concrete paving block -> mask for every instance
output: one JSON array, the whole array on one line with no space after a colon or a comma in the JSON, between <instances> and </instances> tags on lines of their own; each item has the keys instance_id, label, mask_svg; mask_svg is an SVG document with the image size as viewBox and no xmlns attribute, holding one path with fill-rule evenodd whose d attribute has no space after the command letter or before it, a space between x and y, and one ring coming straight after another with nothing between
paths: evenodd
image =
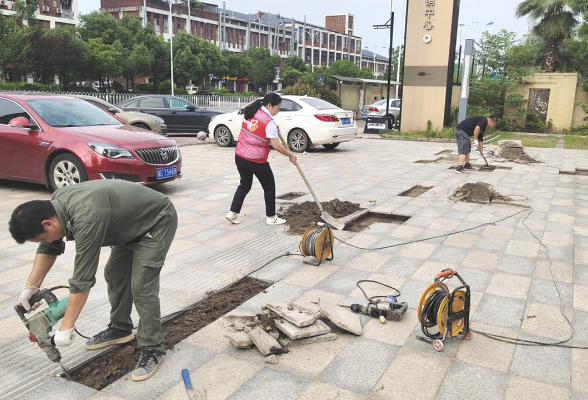
<instances>
[{"instance_id":1,"label":"concrete paving block","mask_svg":"<svg viewBox=\"0 0 588 400\"><path fill-rule=\"evenodd\" d=\"M472 364L504 372L508 372L514 353L515 345L501 341L498 341L485 336L482 333L474 332L472 340L463 340L456 357L458 360ZM516 338L518 337L518 332L505 329L486 324L474 323L471 329L486 333Z\"/></svg>"},{"instance_id":2,"label":"concrete paving block","mask_svg":"<svg viewBox=\"0 0 588 400\"><path fill-rule=\"evenodd\" d=\"M248 348L252 347L254 344L249 335L241 330L237 332L233 332L226 335L226 336L234 347L239 349Z\"/></svg>"},{"instance_id":3,"label":"concrete paving block","mask_svg":"<svg viewBox=\"0 0 588 400\"><path fill-rule=\"evenodd\" d=\"M337 387L317 381L315 381L310 385L306 389L296 400L335 400L333 399L342 400L366 400L367 396L356 393Z\"/></svg>"},{"instance_id":4,"label":"concrete paving block","mask_svg":"<svg viewBox=\"0 0 588 400\"><path fill-rule=\"evenodd\" d=\"M363 251L343 244L341 245L336 245L335 249L334 262L338 265L343 265L345 264L362 253Z\"/></svg>"},{"instance_id":5,"label":"concrete paving block","mask_svg":"<svg viewBox=\"0 0 588 400\"><path fill-rule=\"evenodd\" d=\"M413 331L418 323L416 311L412 309L408 309L400 321L388 321L385 323L381 323L378 319L372 318L363 329L363 337L374 340L398 346L403 346L407 339Z\"/></svg>"},{"instance_id":6,"label":"concrete paving block","mask_svg":"<svg viewBox=\"0 0 588 400\"><path fill-rule=\"evenodd\" d=\"M569 385L571 377L572 354L571 349L556 347L540 346L523 346L519 345L516 349L511 366L510 372L516 375L550 384L565 386ZM520 339L548 342L552 342L553 339L533 335L521 334Z\"/></svg>"},{"instance_id":7,"label":"concrete paving block","mask_svg":"<svg viewBox=\"0 0 588 400\"><path fill-rule=\"evenodd\" d=\"M573 265L573 282L576 284L581 285L588 286L588 266L580 265Z\"/></svg>"},{"instance_id":8,"label":"concrete paving block","mask_svg":"<svg viewBox=\"0 0 588 400\"><path fill-rule=\"evenodd\" d=\"M572 263L574 262L574 249L571 247L566 247L547 245L549 257L553 262L557 262ZM546 253L545 249L541 246L539 253L539 258L546 258Z\"/></svg>"},{"instance_id":9,"label":"concrete paving block","mask_svg":"<svg viewBox=\"0 0 588 400\"><path fill-rule=\"evenodd\" d=\"M516 376L517 375L511 375L504 400L518 400L526 398L537 400L568 399L570 395L570 389L552 385L551 385L536 381Z\"/></svg>"},{"instance_id":10,"label":"concrete paving block","mask_svg":"<svg viewBox=\"0 0 588 400\"><path fill-rule=\"evenodd\" d=\"M459 265L467 255L468 250L463 248L448 246L442 244L437 248L429 258L429 260L433 260L443 262L443 263Z\"/></svg>"},{"instance_id":11,"label":"concrete paving block","mask_svg":"<svg viewBox=\"0 0 588 400\"><path fill-rule=\"evenodd\" d=\"M539 244L535 242L527 242L519 240L513 240L511 239L505 251L505 255L506 254L523 257L536 258L538 254L539 250Z\"/></svg>"},{"instance_id":12,"label":"concrete paving block","mask_svg":"<svg viewBox=\"0 0 588 400\"><path fill-rule=\"evenodd\" d=\"M283 347L289 347L287 348L306 346L310 344L322 343L336 340L339 336L335 333L329 333L321 335L301 339L293 340L286 338L277 340ZM349 338L349 335L344 336Z\"/></svg>"},{"instance_id":13,"label":"concrete paving block","mask_svg":"<svg viewBox=\"0 0 588 400\"><path fill-rule=\"evenodd\" d=\"M550 338L556 340L566 340L571 334L571 328L562 314L559 306L528 302L526 306L524 317L521 330L530 334ZM570 321L572 320L572 310L568 309L563 312Z\"/></svg>"},{"instance_id":14,"label":"concrete paving block","mask_svg":"<svg viewBox=\"0 0 588 400\"><path fill-rule=\"evenodd\" d=\"M578 285L574 285L573 302L573 308L577 310L588 311L588 286Z\"/></svg>"},{"instance_id":15,"label":"concrete paving block","mask_svg":"<svg viewBox=\"0 0 588 400\"><path fill-rule=\"evenodd\" d=\"M529 299L530 301L544 304L560 306L560 293L565 308L572 308L573 300L573 285L568 283L556 282L556 284L551 280L533 279L529 295Z\"/></svg>"},{"instance_id":16,"label":"concrete paving block","mask_svg":"<svg viewBox=\"0 0 588 400\"><path fill-rule=\"evenodd\" d=\"M490 225L485 228L482 234L482 236L490 238L495 238L499 239L508 240L511 236L515 229L511 227L507 227L499 225Z\"/></svg>"},{"instance_id":17,"label":"concrete paving block","mask_svg":"<svg viewBox=\"0 0 588 400\"><path fill-rule=\"evenodd\" d=\"M285 372L277 370L272 367L266 367L261 370L241 386L230 396L226 399L233 400L249 400L272 399L295 400L309 385L312 382L308 379Z\"/></svg>"},{"instance_id":18,"label":"concrete paving block","mask_svg":"<svg viewBox=\"0 0 588 400\"><path fill-rule=\"evenodd\" d=\"M499 272L495 272L486 290L486 293L502 296L520 299L526 299L532 279L530 277L518 275Z\"/></svg>"},{"instance_id":19,"label":"concrete paving block","mask_svg":"<svg viewBox=\"0 0 588 400\"><path fill-rule=\"evenodd\" d=\"M575 249L574 252L574 262L577 264L588 265L588 250L580 249Z\"/></svg>"},{"instance_id":20,"label":"concrete paving block","mask_svg":"<svg viewBox=\"0 0 588 400\"><path fill-rule=\"evenodd\" d=\"M326 299L319 299L319 309L323 316L327 318L336 325L342 329L357 335L362 335L362 330L359 315Z\"/></svg>"},{"instance_id":21,"label":"concrete paving block","mask_svg":"<svg viewBox=\"0 0 588 400\"><path fill-rule=\"evenodd\" d=\"M401 293L401 301L404 301L408 303L409 308L416 309L419 300L424 290L433 282L432 278L430 282L418 281L409 279L399 288Z\"/></svg>"},{"instance_id":22,"label":"concrete paving block","mask_svg":"<svg viewBox=\"0 0 588 400\"><path fill-rule=\"evenodd\" d=\"M411 226L401 225L387 235L388 237L400 239L408 239L415 238L423 232L424 228L413 227Z\"/></svg>"},{"instance_id":23,"label":"concrete paving block","mask_svg":"<svg viewBox=\"0 0 588 400\"><path fill-rule=\"evenodd\" d=\"M283 283L303 287L311 288L318 284L340 268L336 265L330 265L330 263L323 263L318 267L307 265L297 269L292 273L283 279L279 280Z\"/></svg>"},{"instance_id":24,"label":"concrete paving block","mask_svg":"<svg viewBox=\"0 0 588 400\"><path fill-rule=\"evenodd\" d=\"M301 258L288 258L284 257L278 259L251 275L252 277L263 280L274 282L280 281L284 278L303 267L303 262Z\"/></svg>"},{"instance_id":25,"label":"concrete paving block","mask_svg":"<svg viewBox=\"0 0 588 400\"><path fill-rule=\"evenodd\" d=\"M85 399L86 400L126 400L124 399L119 397L106 394L101 392L98 392L93 395ZM182 382L182 387L184 386Z\"/></svg>"},{"instance_id":26,"label":"concrete paving block","mask_svg":"<svg viewBox=\"0 0 588 400\"><path fill-rule=\"evenodd\" d=\"M430 229L442 231L450 232L454 231L461 221L457 220L458 219L442 218L437 218L428 228Z\"/></svg>"},{"instance_id":27,"label":"concrete paving block","mask_svg":"<svg viewBox=\"0 0 588 400\"><path fill-rule=\"evenodd\" d=\"M543 244L548 245L558 246L565 247L574 247L574 234L567 234L555 232L545 232L542 238Z\"/></svg>"},{"instance_id":28,"label":"concrete paving block","mask_svg":"<svg viewBox=\"0 0 588 400\"><path fill-rule=\"evenodd\" d=\"M571 385L572 389L577 391L588 392L588 382L586 379L586 370L588 367L588 355L585 349L572 349L571 381Z\"/></svg>"},{"instance_id":29,"label":"concrete paving block","mask_svg":"<svg viewBox=\"0 0 588 400\"><path fill-rule=\"evenodd\" d=\"M392 255L378 252L364 252L353 259L344 265L344 267L363 271L374 272L376 271L383 265L392 258Z\"/></svg>"},{"instance_id":30,"label":"concrete paving block","mask_svg":"<svg viewBox=\"0 0 588 400\"><path fill-rule=\"evenodd\" d=\"M229 342L225 336L233 332L230 327L230 322L221 317L215 321L199 330L182 341L185 343L197 347L209 350L213 352L221 352L229 346Z\"/></svg>"},{"instance_id":31,"label":"concrete paving block","mask_svg":"<svg viewBox=\"0 0 588 400\"><path fill-rule=\"evenodd\" d=\"M565 223L562 221L548 221L545 225L545 231L548 232L554 232L567 234L571 234L575 232L576 231L575 226L573 223Z\"/></svg>"},{"instance_id":32,"label":"concrete paving block","mask_svg":"<svg viewBox=\"0 0 588 400\"><path fill-rule=\"evenodd\" d=\"M491 272L484 270L476 268L459 267L457 270L462 277L469 286L472 291L484 293L485 292L491 279L493 275ZM454 287L460 282L455 277L454 280L449 282L449 287Z\"/></svg>"},{"instance_id":33,"label":"concrete paving block","mask_svg":"<svg viewBox=\"0 0 588 400\"><path fill-rule=\"evenodd\" d=\"M301 296L293 301L293 303L301 306L307 308L315 310L319 310L318 302L319 298L323 298L327 299L332 302L337 304L346 297L345 296L337 293L328 292L319 290L314 288L310 289Z\"/></svg>"},{"instance_id":34,"label":"concrete paving block","mask_svg":"<svg viewBox=\"0 0 588 400\"><path fill-rule=\"evenodd\" d=\"M572 392L572 394L570 398L570 400L588 400L588 393L582 392Z\"/></svg>"},{"instance_id":35,"label":"concrete paving block","mask_svg":"<svg viewBox=\"0 0 588 400\"><path fill-rule=\"evenodd\" d=\"M214 357L214 353L207 350L181 343L176 345L173 351L168 351L163 361L155 374L149 379L140 383L134 382L130 379L130 373L124 377L106 387L102 392L131 400L155 399L177 384L182 379L180 371L185 368L191 371L195 371Z\"/></svg>"},{"instance_id":36,"label":"concrete paving block","mask_svg":"<svg viewBox=\"0 0 588 400\"><path fill-rule=\"evenodd\" d=\"M315 289L346 295L350 294L356 287L357 281L369 278L370 273L366 271L362 271L345 268L341 268L317 285L316 284Z\"/></svg>"},{"instance_id":37,"label":"concrete paving block","mask_svg":"<svg viewBox=\"0 0 588 400\"><path fill-rule=\"evenodd\" d=\"M309 326L315 323L321 314L310 309L305 309L305 308L287 303L267 303L266 307L289 322L300 328Z\"/></svg>"},{"instance_id":38,"label":"concrete paving block","mask_svg":"<svg viewBox=\"0 0 588 400\"><path fill-rule=\"evenodd\" d=\"M498 268L500 264L501 256L499 253L480 250L475 249L471 249L460 265L467 267L472 267L492 271Z\"/></svg>"},{"instance_id":39,"label":"concrete paving block","mask_svg":"<svg viewBox=\"0 0 588 400\"><path fill-rule=\"evenodd\" d=\"M372 390L371 395L373 399L400 400L433 400L437 393L450 364L451 360L444 357L438 357L434 355L422 353L413 349L401 348L392 362L383 374ZM426 380L422 373L426 370Z\"/></svg>"},{"instance_id":40,"label":"concrete paving block","mask_svg":"<svg viewBox=\"0 0 588 400\"><path fill-rule=\"evenodd\" d=\"M28 400L37 400L41 399L54 400L61 400L65 399L72 400L82 400L94 395L97 391L84 385L61 378L52 378L52 379L21 396L17 399Z\"/></svg>"},{"instance_id":41,"label":"concrete paving block","mask_svg":"<svg viewBox=\"0 0 588 400\"><path fill-rule=\"evenodd\" d=\"M506 248L508 244L508 240L506 239L491 237L481 237L475 245L474 248L482 250L495 252L501 254L503 253Z\"/></svg>"},{"instance_id":42,"label":"concrete paving block","mask_svg":"<svg viewBox=\"0 0 588 400\"><path fill-rule=\"evenodd\" d=\"M573 342L575 344L583 346L588 346L588 313L581 311L577 310L573 310L574 337Z\"/></svg>"},{"instance_id":43,"label":"concrete paving block","mask_svg":"<svg viewBox=\"0 0 588 400\"><path fill-rule=\"evenodd\" d=\"M264 306L268 303L275 302L289 302L301 296L304 292L309 289L285 284L278 282L276 283L239 306L238 308L256 313L260 312L262 306Z\"/></svg>"},{"instance_id":44,"label":"concrete paving block","mask_svg":"<svg viewBox=\"0 0 588 400\"><path fill-rule=\"evenodd\" d=\"M302 328L298 327L295 325L285 320L276 319L275 322L277 328L291 339L293 340L311 337L325 334L330 332L332 330L323 322L319 320L312 325Z\"/></svg>"},{"instance_id":45,"label":"concrete paving block","mask_svg":"<svg viewBox=\"0 0 588 400\"><path fill-rule=\"evenodd\" d=\"M265 356L279 352L282 348L280 344L275 339L262 329L258 326L247 332L247 333L252 341L260 352Z\"/></svg>"},{"instance_id":46,"label":"concrete paving block","mask_svg":"<svg viewBox=\"0 0 588 400\"><path fill-rule=\"evenodd\" d=\"M525 301L517 299L489 294L484 295L471 319L472 321L479 322L489 325L494 325L514 330L518 330L521 324L522 319L525 306Z\"/></svg>"},{"instance_id":47,"label":"concrete paving block","mask_svg":"<svg viewBox=\"0 0 588 400\"><path fill-rule=\"evenodd\" d=\"M376 296L387 296L396 294L396 292L393 288L399 288L406 280L406 279L383 274L372 274L366 279L375 282L362 282L361 287L369 297ZM350 294L350 297L354 297L359 298L364 297L362 290L358 287ZM391 288L386 286L391 286Z\"/></svg>"},{"instance_id":48,"label":"concrete paving block","mask_svg":"<svg viewBox=\"0 0 588 400\"><path fill-rule=\"evenodd\" d=\"M503 255L502 260L499 266L498 265L498 270L512 274L523 275L528 276L532 276L535 270L537 261L534 259L509 255Z\"/></svg>"},{"instance_id":49,"label":"concrete paving block","mask_svg":"<svg viewBox=\"0 0 588 400\"><path fill-rule=\"evenodd\" d=\"M453 235L449 236L441 243L447 246L457 247L461 248L468 249L474 246L477 242L480 236L469 233L460 233Z\"/></svg>"},{"instance_id":50,"label":"concrete paving block","mask_svg":"<svg viewBox=\"0 0 588 400\"><path fill-rule=\"evenodd\" d=\"M508 377L506 373L458 361L453 361L435 399L440 400L469 399L488 400L501 399L504 395L507 387Z\"/></svg>"},{"instance_id":51,"label":"concrete paving block","mask_svg":"<svg viewBox=\"0 0 588 400\"><path fill-rule=\"evenodd\" d=\"M423 242L420 242L416 243L409 244L402 248L398 255L405 257L421 259L427 259L436 249L440 245Z\"/></svg>"},{"instance_id":52,"label":"concrete paving block","mask_svg":"<svg viewBox=\"0 0 588 400\"><path fill-rule=\"evenodd\" d=\"M389 275L406 278L410 277L418 268L424 261L423 259L408 258L396 255L376 271L380 274Z\"/></svg>"},{"instance_id":53,"label":"concrete paving block","mask_svg":"<svg viewBox=\"0 0 588 400\"><path fill-rule=\"evenodd\" d=\"M370 392L397 353L399 349L398 347L364 338L355 338L325 369L318 379L322 382L351 391L363 394L366 394Z\"/></svg>"}]
</instances>

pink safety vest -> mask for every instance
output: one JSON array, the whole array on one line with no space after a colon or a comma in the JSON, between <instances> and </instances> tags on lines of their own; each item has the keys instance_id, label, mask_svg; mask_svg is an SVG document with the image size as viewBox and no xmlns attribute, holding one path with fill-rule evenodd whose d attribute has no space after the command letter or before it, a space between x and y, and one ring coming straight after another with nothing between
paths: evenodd
<instances>
[{"instance_id":1,"label":"pink safety vest","mask_svg":"<svg viewBox=\"0 0 588 400\"><path fill-rule=\"evenodd\" d=\"M266 126L272 119L269 115L260 109L259 109L251 119L243 121L241 130L239 136L238 143L236 147L236 154L245 159L258 163L263 163L267 162L268 157L270 150L269 144L270 142L266 135Z\"/></svg>"}]
</instances>

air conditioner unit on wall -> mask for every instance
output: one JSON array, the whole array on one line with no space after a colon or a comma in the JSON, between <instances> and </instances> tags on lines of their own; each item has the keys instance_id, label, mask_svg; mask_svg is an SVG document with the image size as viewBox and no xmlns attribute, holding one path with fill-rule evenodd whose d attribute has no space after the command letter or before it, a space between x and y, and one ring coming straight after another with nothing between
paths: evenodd
<instances>
[{"instance_id":1,"label":"air conditioner unit on wall","mask_svg":"<svg viewBox=\"0 0 588 400\"><path fill-rule=\"evenodd\" d=\"M57 14L62 14L62 8L57 8L56 11Z\"/></svg>"},{"instance_id":2,"label":"air conditioner unit on wall","mask_svg":"<svg viewBox=\"0 0 588 400\"><path fill-rule=\"evenodd\" d=\"M47 6L43 6L42 9L43 12L47 12L49 11L49 7Z\"/></svg>"},{"instance_id":3,"label":"air conditioner unit on wall","mask_svg":"<svg viewBox=\"0 0 588 400\"><path fill-rule=\"evenodd\" d=\"M0 6L5 6L7 5L7 1L5 0L0 0Z\"/></svg>"}]
</instances>

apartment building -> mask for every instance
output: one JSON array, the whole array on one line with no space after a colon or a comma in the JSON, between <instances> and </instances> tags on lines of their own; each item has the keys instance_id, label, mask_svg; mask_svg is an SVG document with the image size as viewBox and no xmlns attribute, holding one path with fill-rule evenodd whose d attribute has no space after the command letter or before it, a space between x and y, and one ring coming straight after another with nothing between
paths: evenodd
<instances>
[{"instance_id":1,"label":"apartment building","mask_svg":"<svg viewBox=\"0 0 588 400\"><path fill-rule=\"evenodd\" d=\"M40 0L38 9L36 12L36 18L39 24L46 28L54 28L57 26L76 26L78 23L78 0ZM0 14L7 15L11 15L15 14L14 7L14 1L8 0L0 0Z\"/></svg>"},{"instance_id":2,"label":"apartment building","mask_svg":"<svg viewBox=\"0 0 588 400\"><path fill-rule=\"evenodd\" d=\"M133 15L143 19L144 24L151 24L157 33L162 34L166 39L180 31L188 32L211 42L218 46L221 50L228 50L232 52L242 52L251 47L262 47L269 48L271 52L285 59L290 55L297 55L304 59L311 66L328 66L336 60L348 59L360 66L362 55L362 41L360 37L353 35L353 16L349 13L345 19L345 25L351 24L351 28L340 31L275 14L258 11L247 13L229 10L212 3L203 3L203 8L195 10L187 0L172 0L172 27L169 26L170 3L166 0L101 0L101 10L111 13L115 18L120 19L125 15Z\"/></svg>"},{"instance_id":3,"label":"apartment building","mask_svg":"<svg viewBox=\"0 0 588 400\"><path fill-rule=\"evenodd\" d=\"M383 56L369 50L363 48L362 55L361 68L365 68L370 69L375 77L381 76L385 74L388 64L388 57Z\"/></svg>"}]
</instances>

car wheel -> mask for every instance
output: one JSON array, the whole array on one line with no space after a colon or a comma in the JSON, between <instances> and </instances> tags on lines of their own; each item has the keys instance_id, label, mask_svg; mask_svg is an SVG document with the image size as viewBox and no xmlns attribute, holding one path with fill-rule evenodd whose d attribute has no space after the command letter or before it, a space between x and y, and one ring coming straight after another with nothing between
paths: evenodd
<instances>
[{"instance_id":1,"label":"car wheel","mask_svg":"<svg viewBox=\"0 0 588 400\"><path fill-rule=\"evenodd\" d=\"M87 174L83 165L79 159L73 155L68 153L64 153L57 156L50 165L48 177L50 187L54 190L56 190L62 187L68 186L84 182L88 180Z\"/></svg>"},{"instance_id":2,"label":"car wheel","mask_svg":"<svg viewBox=\"0 0 588 400\"><path fill-rule=\"evenodd\" d=\"M330 144L324 144L323 147L327 149L334 149L339 146L340 143L332 143Z\"/></svg>"},{"instance_id":3,"label":"car wheel","mask_svg":"<svg viewBox=\"0 0 588 400\"><path fill-rule=\"evenodd\" d=\"M231 131L227 127L223 125L220 125L215 128L214 133L214 138L217 144L221 147L228 147L232 145L233 143L233 137Z\"/></svg>"},{"instance_id":4,"label":"car wheel","mask_svg":"<svg viewBox=\"0 0 588 400\"><path fill-rule=\"evenodd\" d=\"M310 140L307 134L303 130L299 129L294 129L288 136L288 144L290 149L295 152L301 153L309 149L310 145Z\"/></svg>"},{"instance_id":5,"label":"car wheel","mask_svg":"<svg viewBox=\"0 0 588 400\"><path fill-rule=\"evenodd\" d=\"M132 126L143 129L151 131L150 127L147 125L143 123L133 123Z\"/></svg>"}]
</instances>

